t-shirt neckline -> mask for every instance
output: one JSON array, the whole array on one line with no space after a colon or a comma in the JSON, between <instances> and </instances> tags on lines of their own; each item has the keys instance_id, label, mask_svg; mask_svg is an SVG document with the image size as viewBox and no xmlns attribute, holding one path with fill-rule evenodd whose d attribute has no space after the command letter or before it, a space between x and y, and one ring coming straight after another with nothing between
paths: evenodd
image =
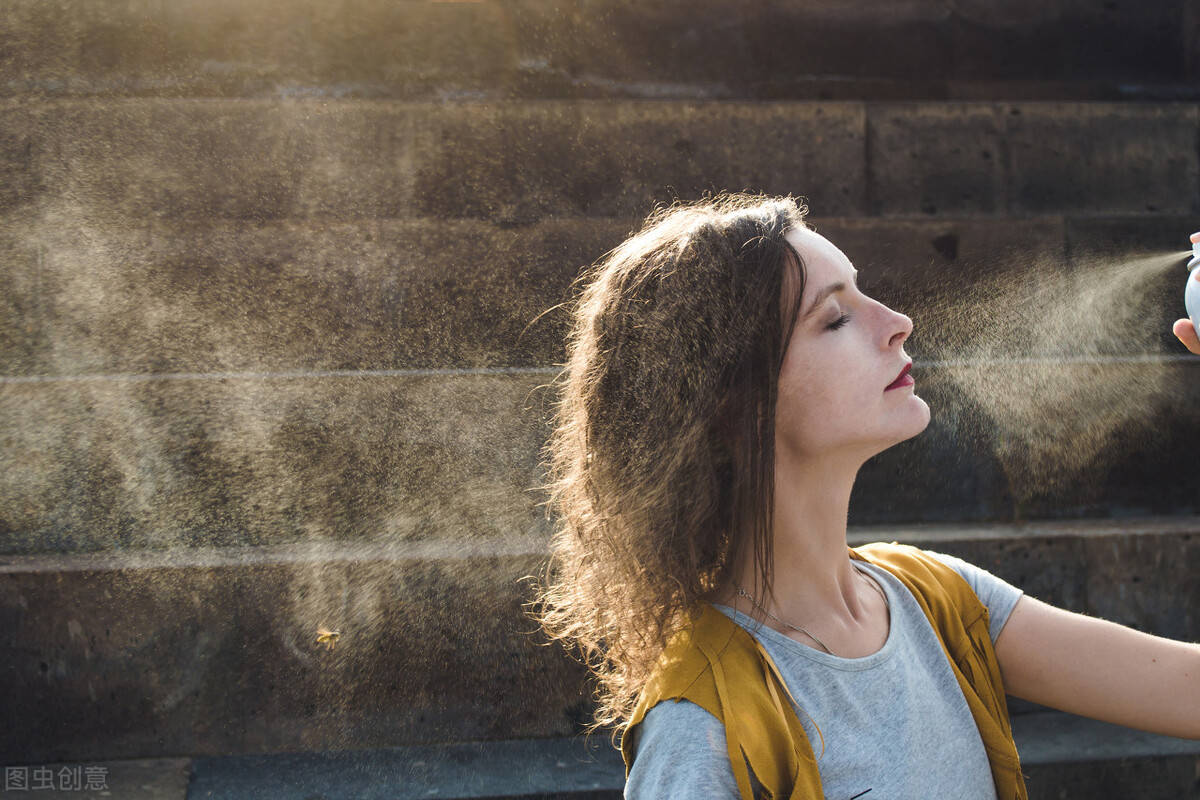
<instances>
[{"instance_id":1,"label":"t-shirt neckline","mask_svg":"<svg viewBox=\"0 0 1200 800\"><path fill-rule=\"evenodd\" d=\"M736 609L722 604L712 603L715 607L753 635L784 649L791 654L795 654L828 667L848 671L858 671L873 668L887 660L896 649L898 637L898 617L908 611L900 611L901 601L891 581L895 579L886 570L868 562L856 562L855 566L863 569L875 578L883 589L888 602L890 618L888 635L883 645L875 652L862 657L846 658L830 654L818 649L816 645L808 645L791 638Z\"/></svg>"}]
</instances>

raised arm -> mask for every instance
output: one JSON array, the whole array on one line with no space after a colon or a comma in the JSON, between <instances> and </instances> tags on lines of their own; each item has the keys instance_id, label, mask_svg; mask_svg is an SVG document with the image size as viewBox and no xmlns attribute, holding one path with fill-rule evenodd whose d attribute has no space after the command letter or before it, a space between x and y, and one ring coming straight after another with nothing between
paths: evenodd
<instances>
[{"instance_id":1,"label":"raised arm","mask_svg":"<svg viewBox=\"0 0 1200 800\"><path fill-rule=\"evenodd\" d=\"M1024 595L1020 598L997 640L996 650L1007 693L1030 701L1080 715L1146 731L1183 738L1200 739L1200 647L1141 632L1107 621L1063 610Z\"/></svg>"}]
</instances>

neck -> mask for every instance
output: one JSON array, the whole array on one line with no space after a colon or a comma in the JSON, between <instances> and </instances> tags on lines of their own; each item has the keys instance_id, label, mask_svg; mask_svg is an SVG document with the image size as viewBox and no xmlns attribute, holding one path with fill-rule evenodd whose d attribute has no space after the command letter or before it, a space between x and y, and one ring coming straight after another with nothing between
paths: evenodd
<instances>
[{"instance_id":1,"label":"neck","mask_svg":"<svg viewBox=\"0 0 1200 800\"><path fill-rule=\"evenodd\" d=\"M743 587L752 594L759 605L784 620L801 625L816 619L837 621L847 626L859 624L864 616L864 590L871 592L858 577L849 556L846 538L849 501L855 478L862 461L849 460L841 464L830 458L803 460L779 454L776 461L773 543L772 595L765 595L751 558L742 558L735 569L733 584L722 588L717 599L762 620L763 616L746 598L736 598L737 586Z\"/></svg>"}]
</instances>

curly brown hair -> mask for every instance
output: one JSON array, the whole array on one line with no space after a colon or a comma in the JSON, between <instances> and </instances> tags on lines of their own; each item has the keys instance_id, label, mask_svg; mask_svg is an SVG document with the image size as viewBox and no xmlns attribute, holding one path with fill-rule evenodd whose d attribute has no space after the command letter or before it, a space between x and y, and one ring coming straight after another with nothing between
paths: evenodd
<instances>
[{"instance_id":1,"label":"curly brown hair","mask_svg":"<svg viewBox=\"0 0 1200 800\"><path fill-rule=\"evenodd\" d=\"M550 637L575 645L598 682L596 711L589 732L627 720L669 637L692 621L706 595L725 584L743 557L753 557L756 582L769 597L774 470L774 423L778 376L799 309L806 274L799 253L783 238L790 229L805 226L806 207L794 198L724 192L702 201L654 209L639 231L583 272L573 285L568 358L559 377L553 432L543 451L549 511L557 515L546 572L531 613Z\"/></svg>"}]
</instances>

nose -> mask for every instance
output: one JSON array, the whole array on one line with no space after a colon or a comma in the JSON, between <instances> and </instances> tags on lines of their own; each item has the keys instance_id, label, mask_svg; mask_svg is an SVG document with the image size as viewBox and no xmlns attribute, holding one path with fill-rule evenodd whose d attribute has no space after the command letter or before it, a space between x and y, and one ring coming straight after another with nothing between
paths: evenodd
<instances>
[{"instance_id":1,"label":"nose","mask_svg":"<svg viewBox=\"0 0 1200 800\"><path fill-rule=\"evenodd\" d=\"M888 310L892 317L889 323L891 327L889 329L888 347L890 348L899 346L906 340L913 330L913 322L908 316L902 313L894 311L889 308Z\"/></svg>"}]
</instances>

